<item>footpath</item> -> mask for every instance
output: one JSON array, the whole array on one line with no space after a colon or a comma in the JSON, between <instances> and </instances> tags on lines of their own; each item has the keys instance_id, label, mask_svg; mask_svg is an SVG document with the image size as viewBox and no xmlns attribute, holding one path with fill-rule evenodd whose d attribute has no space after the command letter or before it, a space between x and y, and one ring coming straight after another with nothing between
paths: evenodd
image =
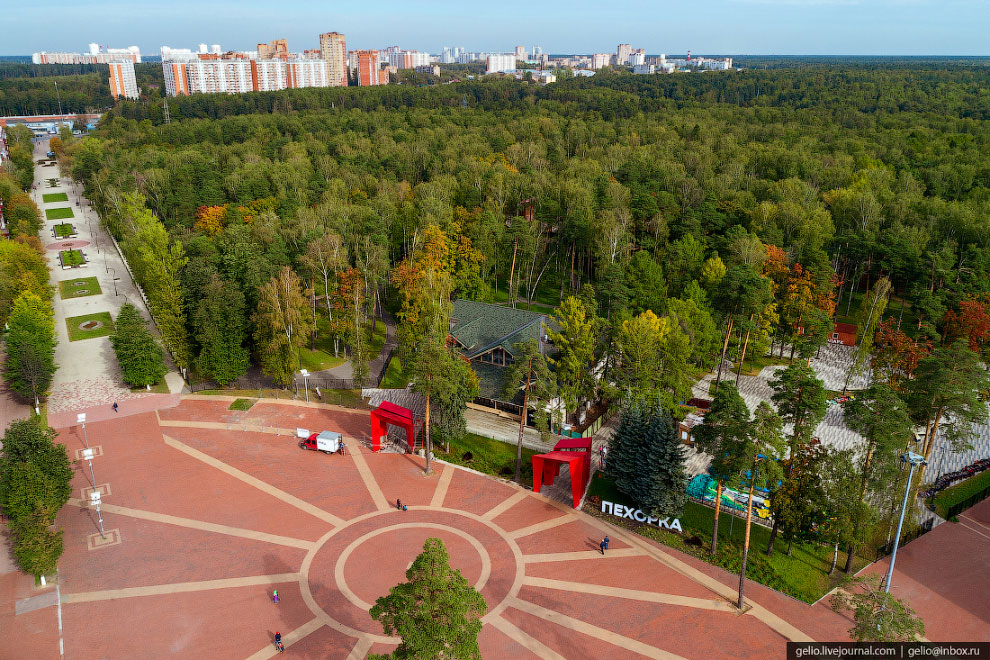
<instances>
[{"instance_id":1,"label":"footpath","mask_svg":"<svg viewBox=\"0 0 990 660\"><path fill-rule=\"evenodd\" d=\"M122 382L116 358L107 336L96 336L70 341L69 328L93 322L104 324L106 320L92 319L91 315L106 313L115 319L123 303L130 303L137 307L147 319L150 315L116 248L80 188L66 178L60 177L57 166L36 165L34 198L42 212L43 226L40 234L51 276L50 283L55 289L53 305L57 338L56 359L57 368L48 400L49 421L52 426L63 425L85 409L153 396L151 392L133 391ZM85 264L75 268L63 268L58 255L65 250L80 250L85 257ZM165 376L170 392L176 394L182 390L182 377L174 371ZM74 231L68 238L56 237L55 226L70 223ZM64 298L59 283L66 282L83 295ZM35 144L35 160L42 159L49 148L47 140ZM45 202L45 195L66 195L67 200ZM72 217L47 220L48 213L56 209L68 209L54 212L54 216L64 216L71 212Z\"/></svg>"}]
</instances>

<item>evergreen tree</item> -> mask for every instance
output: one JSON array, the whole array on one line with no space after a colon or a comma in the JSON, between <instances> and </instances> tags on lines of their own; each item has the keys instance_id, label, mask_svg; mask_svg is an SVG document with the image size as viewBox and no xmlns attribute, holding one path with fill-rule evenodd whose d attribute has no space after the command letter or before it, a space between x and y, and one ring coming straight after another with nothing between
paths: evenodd
<instances>
[{"instance_id":1,"label":"evergreen tree","mask_svg":"<svg viewBox=\"0 0 990 660\"><path fill-rule=\"evenodd\" d=\"M110 337L110 342L114 349L121 371L124 382L132 386L143 386L157 384L167 372L162 349L149 330L147 322L134 305L126 302L121 308L116 319L114 333Z\"/></svg>"},{"instance_id":2,"label":"evergreen tree","mask_svg":"<svg viewBox=\"0 0 990 660\"><path fill-rule=\"evenodd\" d=\"M637 506L648 514L655 517L678 516L682 513L686 497L685 489L686 481L683 447L678 436L678 428L670 412L658 405L653 410L647 424L643 448L646 454L642 457L644 469L640 471Z\"/></svg>"},{"instance_id":3,"label":"evergreen tree","mask_svg":"<svg viewBox=\"0 0 990 660\"><path fill-rule=\"evenodd\" d=\"M529 410L534 409L536 427L545 435L548 431L547 417L543 409L546 404L557 396L557 382L555 376L549 367L547 357L542 353L540 345L536 340L532 339L512 345L513 364L507 368L503 381L503 395L510 401L521 389L524 394L518 436L515 475L515 480L519 482L521 474L522 452L522 443Z\"/></svg>"},{"instance_id":4,"label":"evergreen tree","mask_svg":"<svg viewBox=\"0 0 990 660\"><path fill-rule=\"evenodd\" d=\"M8 322L9 330L5 338L7 350L4 379L14 391L37 402L50 386L56 367L54 359L56 341L52 313L50 304L30 291L24 291L14 302Z\"/></svg>"},{"instance_id":5,"label":"evergreen tree","mask_svg":"<svg viewBox=\"0 0 990 660\"><path fill-rule=\"evenodd\" d=\"M831 605L833 610L840 613L852 612L854 624L849 630L850 636L857 641L896 642L913 642L925 632L924 623L911 608L883 589L878 576L866 576L849 580L845 589L837 590L832 598Z\"/></svg>"},{"instance_id":6,"label":"evergreen tree","mask_svg":"<svg viewBox=\"0 0 990 660\"><path fill-rule=\"evenodd\" d=\"M398 635L402 640L396 649L389 654L369 656L373 660L420 660L437 659L460 660L481 660L478 636L482 627L481 617L487 612L487 605L480 593L471 586L458 570L450 568L448 552L439 538L428 538L421 553L406 572L407 581L392 588L387 596L380 597L370 611L371 617L380 622L386 635Z\"/></svg>"},{"instance_id":7,"label":"evergreen tree","mask_svg":"<svg viewBox=\"0 0 990 660\"><path fill-rule=\"evenodd\" d=\"M608 447L608 457L605 470L606 475L616 483L618 488L623 492L631 483L637 472L636 457L636 447L639 441L636 436L642 434L643 411L638 401L632 401L621 412L619 424L609 440Z\"/></svg>"},{"instance_id":8,"label":"evergreen tree","mask_svg":"<svg viewBox=\"0 0 990 660\"><path fill-rule=\"evenodd\" d=\"M222 386L227 386L246 372L249 362L249 351L243 344L246 338L245 315L245 298L239 288L223 280L217 275L213 275L203 290L202 296L193 318L197 331L196 338L200 345L200 351L196 361L197 367L202 374L212 379Z\"/></svg>"}]
</instances>

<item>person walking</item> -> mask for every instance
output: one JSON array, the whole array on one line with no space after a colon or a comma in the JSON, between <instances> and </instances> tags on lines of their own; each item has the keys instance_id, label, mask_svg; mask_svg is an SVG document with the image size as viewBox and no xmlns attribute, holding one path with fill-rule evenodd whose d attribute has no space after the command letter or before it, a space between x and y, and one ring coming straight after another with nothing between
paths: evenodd
<instances>
[{"instance_id":1,"label":"person walking","mask_svg":"<svg viewBox=\"0 0 990 660\"><path fill-rule=\"evenodd\" d=\"M600 543L600 550L602 555L604 556L609 544L610 540L606 535Z\"/></svg>"},{"instance_id":2,"label":"person walking","mask_svg":"<svg viewBox=\"0 0 990 660\"><path fill-rule=\"evenodd\" d=\"M402 510L403 508L401 501L402 500L397 498L396 504L397 510Z\"/></svg>"},{"instance_id":3,"label":"person walking","mask_svg":"<svg viewBox=\"0 0 990 660\"><path fill-rule=\"evenodd\" d=\"M602 444L600 448L600 469L605 470L606 465L607 447L605 444Z\"/></svg>"},{"instance_id":4,"label":"person walking","mask_svg":"<svg viewBox=\"0 0 990 660\"><path fill-rule=\"evenodd\" d=\"M272 598L274 603L279 603L279 597L277 589L273 591L273 594Z\"/></svg>"},{"instance_id":5,"label":"person walking","mask_svg":"<svg viewBox=\"0 0 990 660\"><path fill-rule=\"evenodd\" d=\"M115 413L119 412L118 411L118 403L115 401L112 406Z\"/></svg>"}]
</instances>

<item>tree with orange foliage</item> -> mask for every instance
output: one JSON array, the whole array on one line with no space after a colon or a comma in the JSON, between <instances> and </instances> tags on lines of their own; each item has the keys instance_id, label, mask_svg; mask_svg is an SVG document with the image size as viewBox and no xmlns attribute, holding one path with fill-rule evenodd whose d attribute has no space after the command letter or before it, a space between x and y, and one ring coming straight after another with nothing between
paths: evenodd
<instances>
[{"instance_id":1,"label":"tree with orange foliage","mask_svg":"<svg viewBox=\"0 0 990 660\"><path fill-rule=\"evenodd\" d=\"M199 206L196 210L194 228L200 231L211 237L218 235L225 228L227 217L227 208L224 206Z\"/></svg>"},{"instance_id":2,"label":"tree with orange foliage","mask_svg":"<svg viewBox=\"0 0 990 660\"><path fill-rule=\"evenodd\" d=\"M943 343L950 344L960 338L967 339L970 350L987 357L990 352L990 294L983 294L982 298L975 297L959 302L959 311L949 310L943 320L944 326Z\"/></svg>"},{"instance_id":3,"label":"tree with orange foliage","mask_svg":"<svg viewBox=\"0 0 990 660\"><path fill-rule=\"evenodd\" d=\"M930 342L921 342L913 340L896 327L896 321L892 317L879 324L874 342L874 348L871 360L871 365L875 380L885 384L896 391L904 391L905 382L911 380L919 362L931 352L932 346Z\"/></svg>"}]
</instances>

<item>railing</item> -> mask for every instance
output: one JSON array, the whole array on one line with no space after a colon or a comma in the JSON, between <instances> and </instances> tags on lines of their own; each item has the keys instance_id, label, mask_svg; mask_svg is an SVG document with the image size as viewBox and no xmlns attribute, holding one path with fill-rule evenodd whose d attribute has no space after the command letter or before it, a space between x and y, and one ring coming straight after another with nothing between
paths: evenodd
<instances>
[{"instance_id":1,"label":"railing","mask_svg":"<svg viewBox=\"0 0 990 660\"><path fill-rule=\"evenodd\" d=\"M900 548L923 535L932 530L934 525L934 518L930 518L912 531L902 536L901 540L898 547ZM883 546L876 548L876 561L890 554L893 550L894 539L892 538L888 543Z\"/></svg>"},{"instance_id":2,"label":"railing","mask_svg":"<svg viewBox=\"0 0 990 660\"><path fill-rule=\"evenodd\" d=\"M523 406L486 397L478 397L473 400L473 403L490 408L492 408L497 411L501 411L516 415L521 415Z\"/></svg>"},{"instance_id":3,"label":"railing","mask_svg":"<svg viewBox=\"0 0 990 660\"><path fill-rule=\"evenodd\" d=\"M982 490L975 493L969 497L947 508L946 513L946 519L950 519L955 516L971 507L990 496L990 484Z\"/></svg>"}]
</instances>

